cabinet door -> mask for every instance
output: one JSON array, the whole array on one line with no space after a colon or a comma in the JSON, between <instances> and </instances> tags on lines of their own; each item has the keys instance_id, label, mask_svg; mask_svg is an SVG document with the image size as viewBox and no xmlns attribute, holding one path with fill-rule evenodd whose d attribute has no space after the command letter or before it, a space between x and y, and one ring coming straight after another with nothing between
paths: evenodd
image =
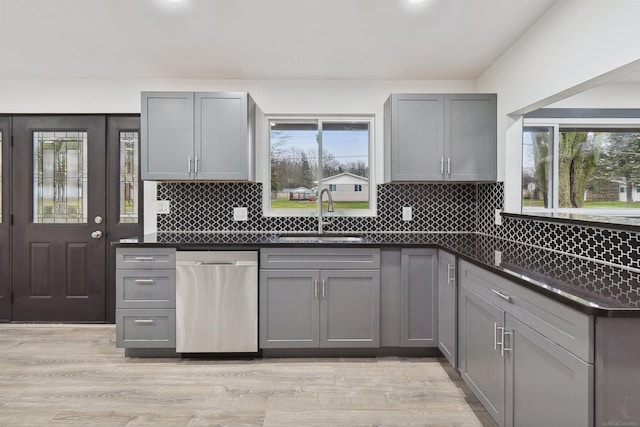
<instances>
[{"instance_id":1,"label":"cabinet door","mask_svg":"<svg viewBox=\"0 0 640 427\"><path fill-rule=\"evenodd\" d=\"M504 359L501 355L499 339L500 339L499 328L504 327L504 311L483 299L465 288L461 288L460 321L460 340L463 350L460 355L460 369L463 380L471 389L489 413L500 426L504 426L505 389L504 368Z\"/></svg>"},{"instance_id":2,"label":"cabinet door","mask_svg":"<svg viewBox=\"0 0 640 427\"><path fill-rule=\"evenodd\" d=\"M461 94L461 95L445 95L445 112L444 119L445 123L444 140L446 163L446 179L456 181L495 181L497 177L496 160L497 153L496 148L497 144L496 123L496 94Z\"/></svg>"},{"instance_id":3,"label":"cabinet door","mask_svg":"<svg viewBox=\"0 0 640 427\"><path fill-rule=\"evenodd\" d=\"M194 100L193 93L173 92L142 92L141 119L141 176L143 180L184 180L193 179L194 161Z\"/></svg>"},{"instance_id":4,"label":"cabinet door","mask_svg":"<svg viewBox=\"0 0 640 427\"><path fill-rule=\"evenodd\" d=\"M457 308L456 257L446 252L440 251L438 255L438 289L437 293L438 297L438 347L453 367L457 367L457 331L456 324Z\"/></svg>"},{"instance_id":5,"label":"cabinet door","mask_svg":"<svg viewBox=\"0 0 640 427\"><path fill-rule=\"evenodd\" d=\"M401 249L401 346L406 347L437 347L437 301L436 288L437 266L437 251L433 249Z\"/></svg>"},{"instance_id":6,"label":"cabinet door","mask_svg":"<svg viewBox=\"0 0 640 427\"><path fill-rule=\"evenodd\" d=\"M195 178L201 180L225 180L240 181L249 179L249 172L250 156L254 154L249 150L248 117L248 94L240 92L221 92L217 93L195 93L195 151L198 165L195 169Z\"/></svg>"},{"instance_id":7,"label":"cabinet door","mask_svg":"<svg viewBox=\"0 0 640 427\"><path fill-rule=\"evenodd\" d=\"M506 380L506 426L524 427L529 426L593 426L593 365L588 364L570 353L518 320L506 314L506 330L509 331L505 345L512 350L505 352Z\"/></svg>"},{"instance_id":8,"label":"cabinet door","mask_svg":"<svg viewBox=\"0 0 640 427\"><path fill-rule=\"evenodd\" d=\"M443 95L413 94L394 94L391 98L391 150L390 154L391 162L391 181L437 181L443 179L441 166L444 156L443 118L444 116Z\"/></svg>"},{"instance_id":9,"label":"cabinet door","mask_svg":"<svg viewBox=\"0 0 640 427\"><path fill-rule=\"evenodd\" d=\"M260 320L259 324L261 348L292 348L319 347L319 329L319 274L318 270L261 270L259 283L260 289Z\"/></svg>"},{"instance_id":10,"label":"cabinet door","mask_svg":"<svg viewBox=\"0 0 640 427\"><path fill-rule=\"evenodd\" d=\"M320 347L379 347L380 327L380 271L362 270L357 271L351 270L323 270L321 274L320 299Z\"/></svg>"}]
</instances>

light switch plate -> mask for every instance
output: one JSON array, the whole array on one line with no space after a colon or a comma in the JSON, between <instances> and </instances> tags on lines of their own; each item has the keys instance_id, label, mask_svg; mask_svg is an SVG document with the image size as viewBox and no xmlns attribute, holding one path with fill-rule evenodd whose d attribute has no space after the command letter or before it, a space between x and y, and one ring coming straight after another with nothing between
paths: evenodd
<instances>
[{"instance_id":1,"label":"light switch plate","mask_svg":"<svg viewBox=\"0 0 640 427\"><path fill-rule=\"evenodd\" d=\"M495 225L502 225L502 219L501 212L503 212L499 209L495 209L495 214L494 221Z\"/></svg>"},{"instance_id":2,"label":"light switch plate","mask_svg":"<svg viewBox=\"0 0 640 427\"><path fill-rule=\"evenodd\" d=\"M170 212L170 201L166 200L160 200L156 202L156 207L158 215L159 214L169 214Z\"/></svg>"},{"instance_id":3,"label":"light switch plate","mask_svg":"<svg viewBox=\"0 0 640 427\"><path fill-rule=\"evenodd\" d=\"M403 221L411 221L412 219L412 207L403 207L402 210L402 217Z\"/></svg>"},{"instance_id":4,"label":"light switch plate","mask_svg":"<svg viewBox=\"0 0 640 427\"><path fill-rule=\"evenodd\" d=\"M248 211L246 207L234 207L234 221L247 221L248 219Z\"/></svg>"}]
</instances>

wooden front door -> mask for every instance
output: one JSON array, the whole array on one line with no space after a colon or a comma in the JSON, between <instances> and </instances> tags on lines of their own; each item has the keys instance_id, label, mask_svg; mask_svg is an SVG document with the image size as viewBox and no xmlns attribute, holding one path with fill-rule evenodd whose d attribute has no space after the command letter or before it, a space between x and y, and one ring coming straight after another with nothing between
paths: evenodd
<instances>
[{"instance_id":1,"label":"wooden front door","mask_svg":"<svg viewBox=\"0 0 640 427\"><path fill-rule=\"evenodd\" d=\"M106 116L15 116L13 120L13 215L12 238L13 294L12 321L45 321L104 322L106 315L106 259L107 255L106 222L107 209L106 150Z\"/></svg>"}]
</instances>

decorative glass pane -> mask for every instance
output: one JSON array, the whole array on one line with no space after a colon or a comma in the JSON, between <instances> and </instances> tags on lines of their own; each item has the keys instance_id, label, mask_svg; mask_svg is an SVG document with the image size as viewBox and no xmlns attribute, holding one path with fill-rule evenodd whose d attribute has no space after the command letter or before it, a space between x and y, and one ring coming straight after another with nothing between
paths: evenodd
<instances>
[{"instance_id":1,"label":"decorative glass pane","mask_svg":"<svg viewBox=\"0 0 640 427\"><path fill-rule=\"evenodd\" d=\"M120 182L119 189L120 198L119 221L122 223L138 223L138 202L139 180L138 172L139 168L138 149L139 139L139 135L137 131L128 131L124 132L120 132L120 154L119 177Z\"/></svg>"},{"instance_id":2,"label":"decorative glass pane","mask_svg":"<svg viewBox=\"0 0 640 427\"><path fill-rule=\"evenodd\" d=\"M88 183L87 158L87 132L81 131L56 131L50 132L33 132L33 223L49 223L74 224L87 223L87 187Z\"/></svg>"}]
</instances>

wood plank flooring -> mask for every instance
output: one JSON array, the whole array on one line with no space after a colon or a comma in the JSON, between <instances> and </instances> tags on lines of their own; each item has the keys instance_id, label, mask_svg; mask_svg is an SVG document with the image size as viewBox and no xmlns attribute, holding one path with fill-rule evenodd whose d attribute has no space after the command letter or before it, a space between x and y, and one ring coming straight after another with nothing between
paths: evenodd
<instances>
[{"instance_id":1,"label":"wood plank flooring","mask_svg":"<svg viewBox=\"0 0 640 427\"><path fill-rule=\"evenodd\" d=\"M412 426L495 426L492 420L444 358L310 359L219 360L187 359L145 359L125 358L123 349L115 349L115 327L111 325L32 325L0 324L0 426L88 426L92 427L179 426L355 427Z\"/></svg>"}]
</instances>

